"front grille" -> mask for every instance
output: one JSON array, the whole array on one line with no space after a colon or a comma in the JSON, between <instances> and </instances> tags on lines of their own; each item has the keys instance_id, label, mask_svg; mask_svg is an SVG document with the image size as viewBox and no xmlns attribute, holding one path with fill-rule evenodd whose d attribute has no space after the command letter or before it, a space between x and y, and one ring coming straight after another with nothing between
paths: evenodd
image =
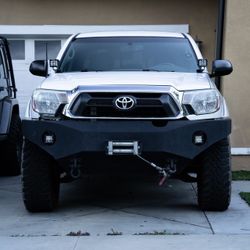
<instances>
[{"instance_id":1,"label":"front grille","mask_svg":"<svg viewBox=\"0 0 250 250\"><path fill-rule=\"evenodd\" d=\"M117 118L121 117L134 118L153 118L176 117L180 112L179 108L174 100L171 95L167 94L157 93L83 93L79 95L71 106L70 111L73 116L88 117L94 118L97 117L99 118L104 117ZM122 96L129 96L133 98L136 103L134 107L128 110L122 110L118 109L115 105L115 100Z\"/></svg>"}]
</instances>

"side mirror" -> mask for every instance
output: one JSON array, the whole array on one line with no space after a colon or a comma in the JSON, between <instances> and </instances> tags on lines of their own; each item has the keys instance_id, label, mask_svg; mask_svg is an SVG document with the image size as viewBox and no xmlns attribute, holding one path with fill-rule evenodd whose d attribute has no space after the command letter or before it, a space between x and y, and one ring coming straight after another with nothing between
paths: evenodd
<instances>
[{"instance_id":1,"label":"side mirror","mask_svg":"<svg viewBox=\"0 0 250 250\"><path fill-rule=\"evenodd\" d=\"M213 60L212 67L212 73L209 75L212 77L216 77L221 76L228 75L233 72L233 67L230 61L226 60L215 60L214 62Z\"/></svg>"},{"instance_id":2,"label":"side mirror","mask_svg":"<svg viewBox=\"0 0 250 250\"><path fill-rule=\"evenodd\" d=\"M35 60L37 61L33 61L30 65L29 71L34 75L38 76L47 77L48 75L48 65L47 60Z\"/></svg>"}]
</instances>

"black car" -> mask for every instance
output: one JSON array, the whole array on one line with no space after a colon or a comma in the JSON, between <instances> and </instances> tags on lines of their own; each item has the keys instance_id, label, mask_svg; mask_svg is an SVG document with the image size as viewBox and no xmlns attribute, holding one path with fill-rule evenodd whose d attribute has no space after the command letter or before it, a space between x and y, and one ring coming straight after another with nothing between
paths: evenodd
<instances>
[{"instance_id":1,"label":"black car","mask_svg":"<svg viewBox=\"0 0 250 250\"><path fill-rule=\"evenodd\" d=\"M21 121L19 113L19 107L18 102L16 98L16 94L17 90L16 88L11 57L8 42L4 37L0 37L0 153L1 157L0 168L0 173L6 175L20 175L20 166L21 150L22 140L21 125Z\"/></svg>"}]
</instances>

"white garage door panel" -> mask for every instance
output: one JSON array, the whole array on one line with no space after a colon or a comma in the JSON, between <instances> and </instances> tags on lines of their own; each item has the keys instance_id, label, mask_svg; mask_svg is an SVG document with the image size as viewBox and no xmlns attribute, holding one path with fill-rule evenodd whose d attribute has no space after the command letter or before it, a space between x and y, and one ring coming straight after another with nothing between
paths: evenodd
<instances>
[{"instance_id":1,"label":"white garage door panel","mask_svg":"<svg viewBox=\"0 0 250 250\"><path fill-rule=\"evenodd\" d=\"M42 77L38 77L34 76L31 74L27 73L28 69L26 71L22 70L24 71L19 70L15 71L16 82L18 91L17 94L18 100L20 105L21 115L22 116L23 116L28 102L31 95L34 89L40 84L43 79Z\"/></svg>"}]
</instances>

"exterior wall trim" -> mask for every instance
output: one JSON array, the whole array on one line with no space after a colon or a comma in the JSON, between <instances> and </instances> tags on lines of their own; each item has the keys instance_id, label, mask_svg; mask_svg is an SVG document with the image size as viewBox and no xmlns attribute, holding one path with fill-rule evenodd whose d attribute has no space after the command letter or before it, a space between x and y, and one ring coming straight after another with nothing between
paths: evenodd
<instances>
[{"instance_id":1,"label":"exterior wall trim","mask_svg":"<svg viewBox=\"0 0 250 250\"><path fill-rule=\"evenodd\" d=\"M244 156L250 155L250 148L246 147L235 147L231 148L231 155L238 156L242 156L246 155Z\"/></svg>"},{"instance_id":2,"label":"exterior wall trim","mask_svg":"<svg viewBox=\"0 0 250 250\"><path fill-rule=\"evenodd\" d=\"M125 31L134 31L138 30L145 31L161 31L174 32L189 33L189 24L181 24L179 25L0 25L0 34L8 37L15 36L15 37L22 36L35 36L39 35L56 36L62 36L67 37L73 34L81 32L107 31L118 31L116 30Z\"/></svg>"}]
</instances>

